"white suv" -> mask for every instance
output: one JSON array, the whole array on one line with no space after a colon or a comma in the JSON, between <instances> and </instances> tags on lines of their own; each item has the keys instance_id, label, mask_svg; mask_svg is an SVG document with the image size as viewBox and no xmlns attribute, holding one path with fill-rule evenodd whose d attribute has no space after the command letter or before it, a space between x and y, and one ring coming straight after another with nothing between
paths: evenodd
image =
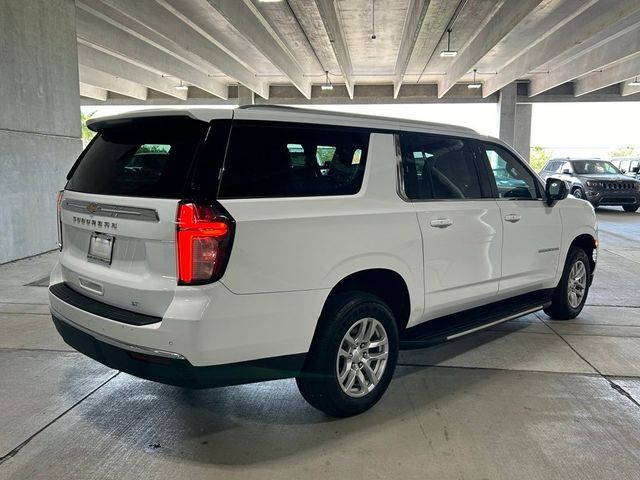
<instances>
[{"instance_id":1,"label":"white suv","mask_svg":"<svg viewBox=\"0 0 640 480\"><path fill-rule=\"evenodd\" d=\"M348 416L368 410L383 395L393 375L399 349L424 347L542 309L556 319L574 318L583 308L595 268L597 231L592 205L569 197L564 183L554 179L545 184L506 144L461 127L284 108L255 106L233 110L147 111L95 120L89 126L98 133L72 168L58 202L60 256L51 276L50 301L54 323L67 344L108 366L150 380L191 387L210 387L294 377L303 396L314 406L333 416Z\"/></svg>"}]
</instances>

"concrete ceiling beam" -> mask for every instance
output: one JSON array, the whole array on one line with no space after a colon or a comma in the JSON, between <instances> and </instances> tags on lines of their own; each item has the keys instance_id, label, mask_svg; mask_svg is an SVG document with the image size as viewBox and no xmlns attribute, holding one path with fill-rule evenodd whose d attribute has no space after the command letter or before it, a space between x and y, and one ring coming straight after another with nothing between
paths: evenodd
<instances>
[{"instance_id":1,"label":"concrete ceiling beam","mask_svg":"<svg viewBox=\"0 0 640 480\"><path fill-rule=\"evenodd\" d=\"M627 16L611 26L602 30L596 34L566 50L562 54L539 67L540 71L550 71L560 67L582 56L586 51L591 50L617 37L621 32L625 32L630 28L635 28L640 22L640 11L632 15Z\"/></svg>"},{"instance_id":2,"label":"concrete ceiling beam","mask_svg":"<svg viewBox=\"0 0 640 480\"><path fill-rule=\"evenodd\" d=\"M79 64L131 81L182 100L187 100L188 91L180 90L175 88L178 84L178 80L165 78L158 74L150 71L119 58L82 43L78 43L78 56Z\"/></svg>"},{"instance_id":3,"label":"concrete ceiling beam","mask_svg":"<svg viewBox=\"0 0 640 480\"><path fill-rule=\"evenodd\" d=\"M438 81L438 96L441 98L489 52L530 13L540 4L543 0L506 0L496 11L491 18L475 36L464 50L457 55L442 80Z\"/></svg>"},{"instance_id":4,"label":"concrete ceiling beam","mask_svg":"<svg viewBox=\"0 0 640 480\"><path fill-rule=\"evenodd\" d=\"M337 61L342 72L346 88L350 98L353 99L354 91L353 72L353 68L345 37L339 17L337 9L337 3L333 0L315 0L317 7L330 40Z\"/></svg>"},{"instance_id":5,"label":"concrete ceiling beam","mask_svg":"<svg viewBox=\"0 0 640 480\"><path fill-rule=\"evenodd\" d=\"M122 12L110 3L105 3L110 0L77 0L77 4L78 8L84 9L97 17L140 40L161 50L179 60L202 72L209 74L223 74L213 66L187 49L177 45L171 40L155 31L129 15ZM159 7L154 4L155 9Z\"/></svg>"},{"instance_id":6,"label":"concrete ceiling beam","mask_svg":"<svg viewBox=\"0 0 640 480\"><path fill-rule=\"evenodd\" d=\"M271 62L277 69L281 71L306 98L310 98L311 92L311 83L309 79L305 78L303 70L298 63L295 57L270 23L249 0L191 0L190 4L180 0L163 0L179 11L185 13L185 17L197 27L206 30L206 25L202 21L202 16L190 15L186 14L187 9L195 13L195 9L209 6L213 8L227 20L233 27ZM243 59L245 63L250 64L250 59Z\"/></svg>"},{"instance_id":7,"label":"concrete ceiling beam","mask_svg":"<svg viewBox=\"0 0 640 480\"><path fill-rule=\"evenodd\" d=\"M133 2L129 0L110 0L109 5L163 37L162 44L170 51L179 56L187 51L213 66L264 98L268 98L269 86L267 82L257 77L255 72L232 56L211 37L180 13L178 9L161 0L137 0ZM181 2L185 8L191 5L187 2Z\"/></svg>"},{"instance_id":8,"label":"concrete ceiling beam","mask_svg":"<svg viewBox=\"0 0 640 480\"><path fill-rule=\"evenodd\" d=\"M625 96L624 97L640 93L640 86L633 86L629 85L629 82L625 81L620 84L620 92L621 96Z\"/></svg>"},{"instance_id":9,"label":"concrete ceiling beam","mask_svg":"<svg viewBox=\"0 0 640 480\"><path fill-rule=\"evenodd\" d=\"M147 88L139 84L118 77L114 75L90 68L83 65L79 65L79 77L80 83L96 87L140 100L146 100L148 96Z\"/></svg>"},{"instance_id":10,"label":"concrete ceiling beam","mask_svg":"<svg viewBox=\"0 0 640 480\"><path fill-rule=\"evenodd\" d=\"M140 66L173 76L221 98L226 99L228 95L226 85L210 77L205 73L161 49L142 40L128 31L122 29L112 24L101 14L79 2L76 14L76 26L78 38L90 44L98 46L123 57Z\"/></svg>"},{"instance_id":11,"label":"concrete ceiling beam","mask_svg":"<svg viewBox=\"0 0 640 480\"><path fill-rule=\"evenodd\" d=\"M574 82L574 95L578 97L633 78L640 75L640 54L591 74Z\"/></svg>"},{"instance_id":12,"label":"concrete ceiling beam","mask_svg":"<svg viewBox=\"0 0 640 480\"><path fill-rule=\"evenodd\" d=\"M80 83L79 86L80 96L83 97L101 101L104 102L107 100L108 94L107 90L97 87L83 83Z\"/></svg>"},{"instance_id":13,"label":"concrete ceiling beam","mask_svg":"<svg viewBox=\"0 0 640 480\"><path fill-rule=\"evenodd\" d=\"M619 33L609 41L585 50L582 55L556 69L552 70L547 74L536 74L531 80L529 87L529 96L534 96L582 76L640 52L640 24Z\"/></svg>"},{"instance_id":14,"label":"concrete ceiling beam","mask_svg":"<svg viewBox=\"0 0 640 480\"><path fill-rule=\"evenodd\" d=\"M428 0L409 0L400 46L398 53L394 70L394 98L397 98L399 93L406 70L415 47L417 39L426 17L431 2Z\"/></svg>"},{"instance_id":15,"label":"concrete ceiling beam","mask_svg":"<svg viewBox=\"0 0 640 480\"><path fill-rule=\"evenodd\" d=\"M413 104L411 105L470 103L497 103L499 98L498 93L484 98L478 90L470 90L463 84L456 84L443 99L437 98L437 84L423 84L405 83L397 98L393 98L393 84L378 84L356 85L354 99L350 98L344 84L337 84L331 92L322 91L319 85L313 85L311 99L305 98L293 85L271 85L269 99L255 98L255 104L325 105L332 104ZM568 83L531 98L528 97L527 84L519 83L517 87L517 102L519 106L537 103L638 102L634 95L620 96L620 85L615 85L578 97L574 97L573 84ZM237 105L237 86L230 86L230 99L224 100L197 90L190 92L189 98L185 101L164 96L160 97L150 95L146 102L123 96L109 95L106 105ZM81 104L91 105L96 102L82 97Z\"/></svg>"},{"instance_id":16,"label":"concrete ceiling beam","mask_svg":"<svg viewBox=\"0 0 640 480\"><path fill-rule=\"evenodd\" d=\"M525 51L495 75L484 82L483 89L483 95L489 95L496 92L504 86L526 75L542 65L561 55L567 50L612 26L627 16L634 14L640 10L640 2L636 0L600 0L596 2L584 2L584 6L576 11L566 22L559 23L557 28L545 35L541 35L540 41Z\"/></svg>"}]
</instances>

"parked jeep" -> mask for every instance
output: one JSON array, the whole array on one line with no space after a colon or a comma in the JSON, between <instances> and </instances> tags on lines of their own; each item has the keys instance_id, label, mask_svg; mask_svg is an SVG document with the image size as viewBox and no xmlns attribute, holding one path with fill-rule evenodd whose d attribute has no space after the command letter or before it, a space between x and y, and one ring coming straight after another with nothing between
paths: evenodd
<instances>
[{"instance_id":1,"label":"parked jeep","mask_svg":"<svg viewBox=\"0 0 640 480\"><path fill-rule=\"evenodd\" d=\"M610 162L599 159L551 159L539 174L543 179L556 178L563 180L569 185L570 192L574 197L587 200L595 207L602 206L621 206L626 212L634 212L640 208L640 181L626 175Z\"/></svg>"}]
</instances>

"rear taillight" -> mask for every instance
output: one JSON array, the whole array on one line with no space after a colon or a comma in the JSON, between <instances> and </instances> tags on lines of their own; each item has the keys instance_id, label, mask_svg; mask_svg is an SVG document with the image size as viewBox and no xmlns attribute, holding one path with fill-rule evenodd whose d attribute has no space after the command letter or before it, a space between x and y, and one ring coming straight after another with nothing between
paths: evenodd
<instances>
[{"instance_id":1,"label":"rear taillight","mask_svg":"<svg viewBox=\"0 0 640 480\"><path fill-rule=\"evenodd\" d=\"M213 205L190 203L179 203L177 218L177 271L179 284L197 284L206 283L218 280L223 274L230 252L233 230L233 221L226 215L217 210Z\"/></svg>"},{"instance_id":2,"label":"rear taillight","mask_svg":"<svg viewBox=\"0 0 640 480\"><path fill-rule=\"evenodd\" d=\"M63 242L62 233L62 204L64 196L64 190L58 191L57 200L57 226L58 240L57 244L60 251L62 251Z\"/></svg>"}]
</instances>

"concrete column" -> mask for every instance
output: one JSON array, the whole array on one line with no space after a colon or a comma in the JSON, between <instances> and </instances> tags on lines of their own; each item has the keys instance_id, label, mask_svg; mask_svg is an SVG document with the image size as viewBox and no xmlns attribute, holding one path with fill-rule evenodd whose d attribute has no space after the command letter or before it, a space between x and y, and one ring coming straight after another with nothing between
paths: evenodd
<instances>
[{"instance_id":1,"label":"concrete column","mask_svg":"<svg viewBox=\"0 0 640 480\"><path fill-rule=\"evenodd\" d=\"M530 157L531 135L532 113L532 104L517 104L516 109L515 132L515 136L513 146L528 162Z\"/></svg>"},{"instance_id":2,"label":"concrete column","mask_svg":"<svg viewBox=\"0 0 640 480\"><path fill-rule=\"evenodd\" d=\"M64 187L66 174L81 150L80 108L75 20L75 4L73 0L3 0L0 20L0 263L44 252L55 248L57 239L56 212L56 192Z\"/></svg>"},{"instance_id":3,"label":"concrete column","mask_svg":"<svg viewBox=\"0 0 640 480\"><path fill-rule=\"evenodd\" d=\"M517 84L514 82L500 89L499 102L499 138L513 147L528 161L530 153L532 104L517 104Z\"/></svg>"},{"instance_id":4,"label":"concrete column","mask_svg":"<svg viewBox=\"0 0 640 480\"><path fill-rule=\"evenodd\" d=\"M516 107L517 90L515 81L514 82L500 89L499 100L499 138L508 144L513 146L515 135Z\"/></svg>"},{"instance_id":5,"label":"concrete column","mask_svg":"<svg viewBox=\"0 0 640 480\"><path fill-rule=\"evenodd\" d=\"M254 98L254 92L248 88L242 85L238 85L238 102L239 106L249 105L253 105L255 103Z\"/></svg>"}]
</instances>

